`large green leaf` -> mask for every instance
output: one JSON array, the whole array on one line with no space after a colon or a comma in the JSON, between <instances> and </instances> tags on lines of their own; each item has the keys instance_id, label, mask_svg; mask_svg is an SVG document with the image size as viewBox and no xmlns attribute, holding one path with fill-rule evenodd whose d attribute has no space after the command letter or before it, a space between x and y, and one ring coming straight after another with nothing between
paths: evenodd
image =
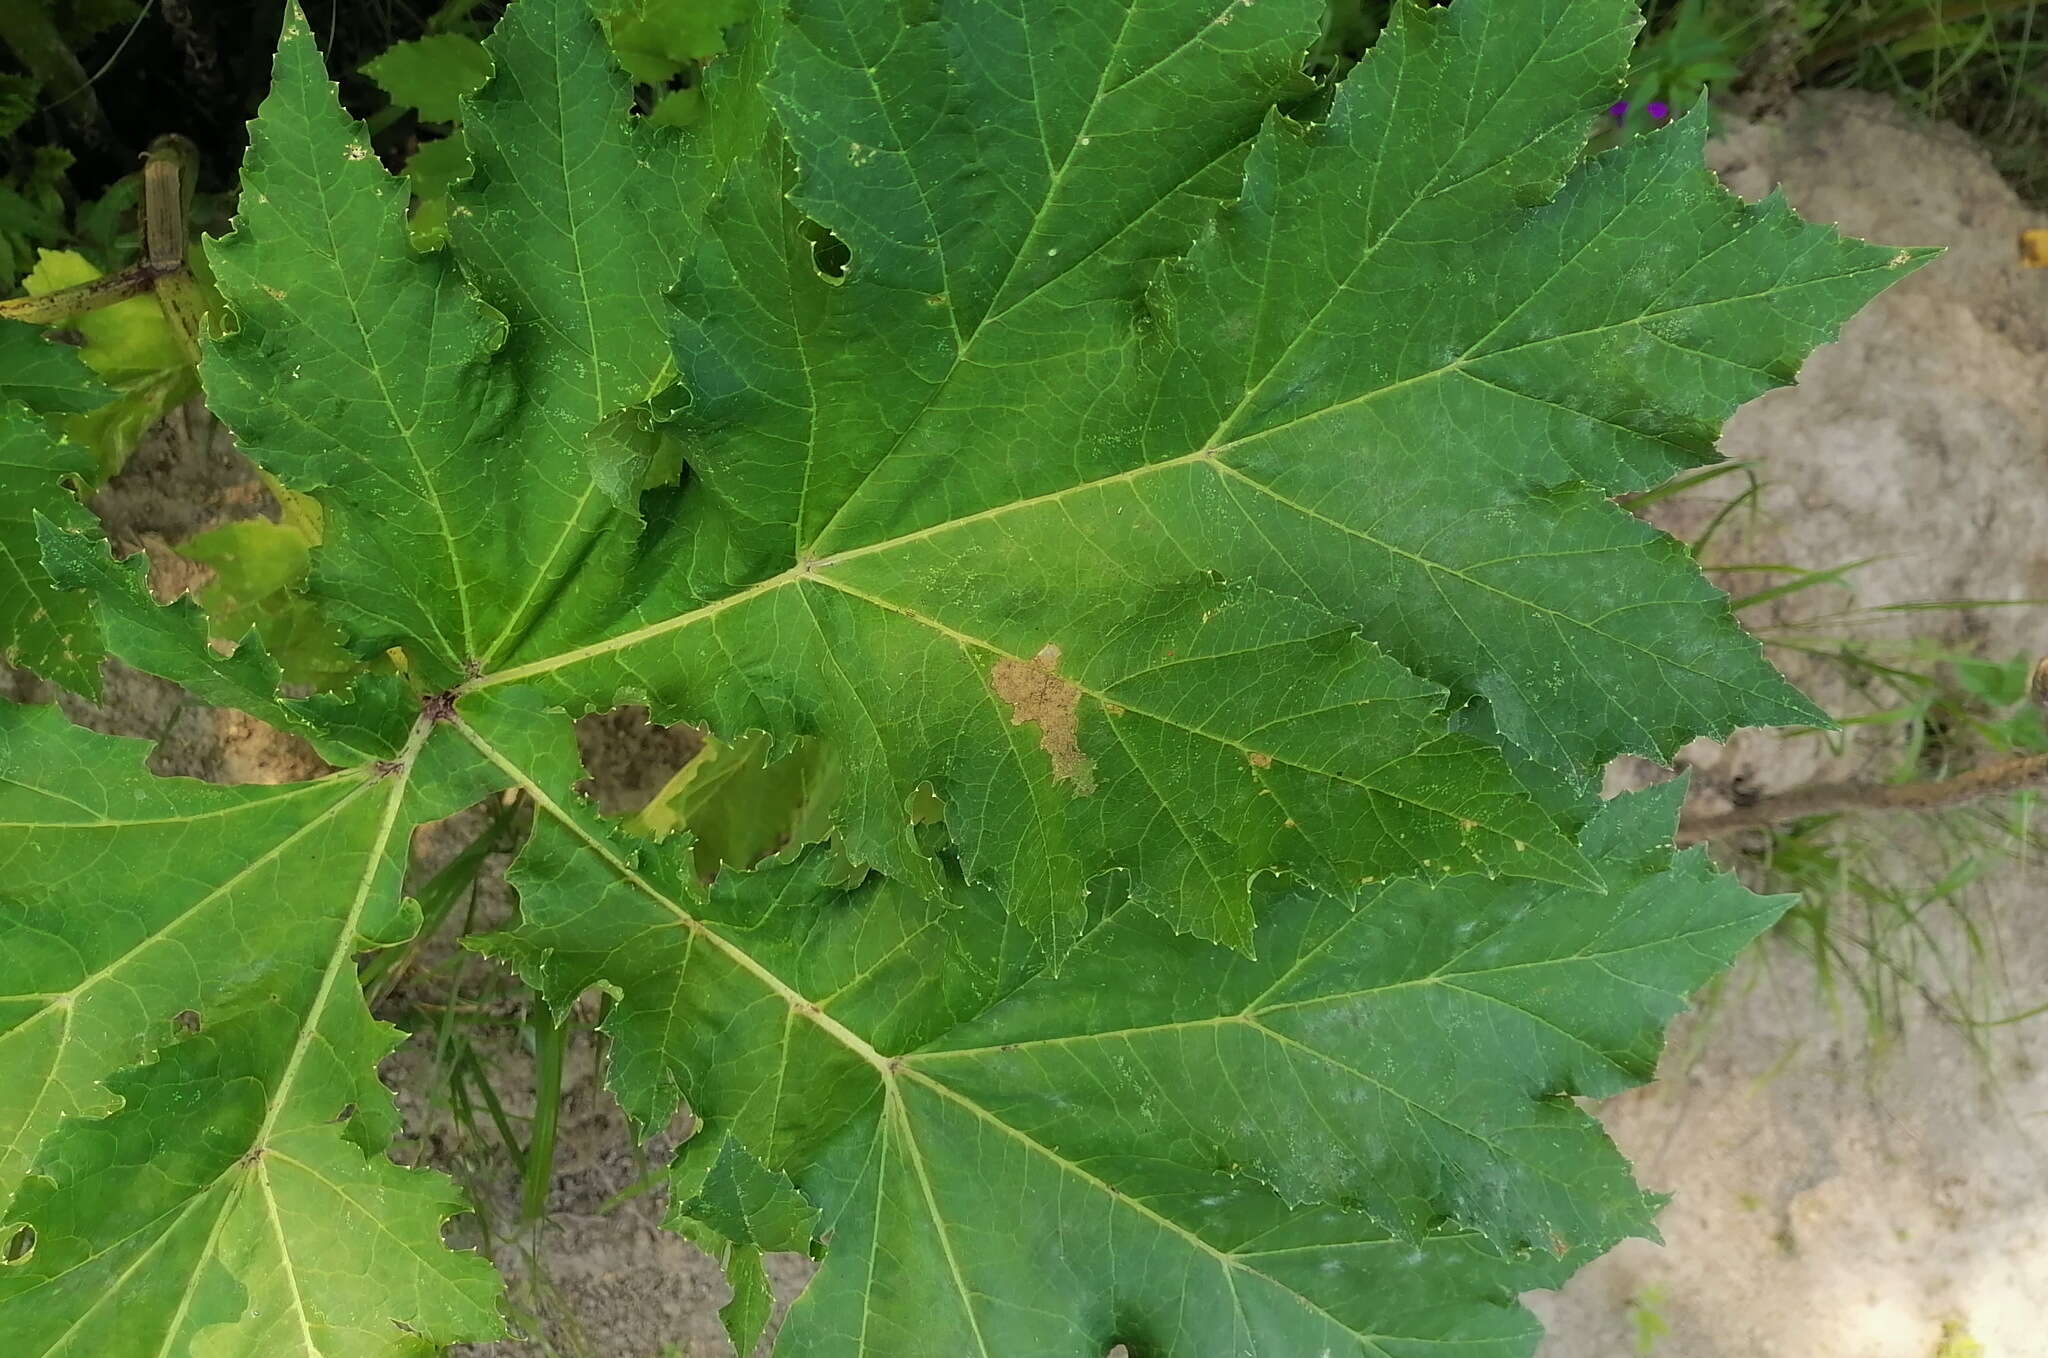
<instances>
[{"instance_id":1,"label":"large green leaf","mask_svg":"<svg viewBox=\"0 0 2048 1358\"><path fill-rule=\"evenodd\" d=\"M1132 905L1109 911L1055 973L983 893L948 911L880 879L845 897L826 888L827 856L722 881L701 905L670 861L633 846L532 782L541 817L515 871L524 924L484 943L562 1006L594 984L614 993L615 1091L643 1125L660 1126L683 1098L698 1117L787 1172L826 1210L827 1266L793 1316L785 1342L794 1353L1100 1354L1118 1340L1143 1353L1378 1353L1458 1339L1521 1353L1532 1331L1505 1291L1556 1284L1565 1265L1648 1229L1653 1203L1573 1096L1606 1096L1649 1078L1664 1024L1698 986L1783 910L1668 846L1680 785L1614 802L1584 835L1605 892L1467 880L1278 900L1257 935L1257 960L1172 934ZM467 735L498 768L573 774L567 739L527 703L492 709Z\"/></svg>"},{"instance_id":2,"label":"large green leaf","mask_svg":"<svg viewBox=\"0 0 2048 1358\"><path fill-rule=\"evenodd\" d=\"M826 1262L780 1342L800 1355L1214 1355L1527 1353L1534 1327L1512 1301L1649 1223L1654 1203L1573 1100L1647 1079L1664 1023L1776 910L1668 848L1676 788L1594 809L1577 793L1610 755L1816 713L1772 672L1680 550L1610 500L1712 456L1717 426L1922 255L1861 245L1724 193L1700 164L1700 118L1584 159L1584 132L1620 82L1636 20L1628 0L1483 0L1401 7L1378 49L1330 91L1299 76L1322 0L817 0L712 6L687 46L692 116L639 118L586 0L516 0L489 44L492 79L458 109L475 173L449 190L446 244L410 248L406 197L335 102L303 18L288 20L231 236L209 248L236 324L203 365L210 401L265 470L324 509L307 585L357 657L395 656L345 694L286 699L256 637L219 656L190 605L156 610L136 576L59 523L36 527L51 581L92 600L117 653L307 736L340 771L295 789L160 789L53 718L21 719L22 862L0 920L15 1022L0 1037L0 1106L34 1254L0 1273L0 1329L41 1353L401 1354L494 1330L486 1289L433 1239L447 1194L378 1160L391 1117L372 1065L388 1044L345 979L351 952L406 933L398 855L411 826L508 787L535 804L517 927L476 944L522 971L559 1013L591 986L609 992L613 1090L643 1130L689 1103L704 1129L677 1164L672 1222L733 1269L729 1330L744 1344L767 1317L761 1250L808 1246ZM716 833L649 843L581 804L568 717L631 700L699 726L785 779L775 834L687 814ZM661 7L605 5L614 30Z\"/></svg>"},{"instance_id":3,"label":"large green leaf","mask_svg":"<svg viewBox=\"0 0 2048 1358\"><path fill-rule=\"evenodd\" d=\"M0 580L0 649L7 658L68 689L96 696L104 644L87 599L60 587L40 558L35 521L41 515L74 528L92 528L93 520L78 502L76 491L93 479L95 464L89 451L64 439L51 417L85 411L105 397L76 347L49 343L39 329L0 319Z\"/></svg>"},{"instance_id":4,"label":"large green leaf","mask_svg":"<svg viewBox=\"0 0 2048 1358\"><path fill-rule=\"evenodd\" d=\"M700 492L683 506L681 549L635 627L481 681L536 680L574 710L645 693L661 718L819 734L848 752L847 837L856 855L907 881L923 872L901 810L921 784L951 808L964 865L1049 937L1070 938L1102 873L1119 870L1181 928L1240 944L1249 936L1249 877L1282 871L1330 890L1366 877L1446 869L1574 881L1578 866L1488 751L1444 736L1435 688L1489 705L1494 728L1545 763L1585 769L1626 750L1665 756L1683 739L1747 721L1819 720L1767 666L1678 548L1607 501L1708 456L1714 426L1738 400L1790 376L1799 356L1917 257L1855 244L1728 196L1699 164L1699 122L1625 148L1566 180L1623 58L1634 16L1618 2L1409 10L1313 127L1277 118L1307 15L1218 1L1018 18L997 6L955 5L922 22L890 7L799 6L772 83L792 145L730 176L681 289L676 355L693 402L680 420ZM826 223L851 252L845 279L820 276L800 212ZM1186 120L1175 100L1194 84L1209 92L1206 118ZM1196 226L1229 191L1240 196L1206 234Z\"/></svg>"},{"instance_id":5,"label":"large green leaf","mask_svg":"<svg viewBox=\"0 0 2048 1358\"><path fill-rule=\"evenodd\" d=\"M105 399L105 394L77 346L51 342L44 330L21 322L0 322L0 399L19 403L40 414L74 414L84 412Z\"/></svg>"},{"instance_id":6,"label":"large green leaf","mask_svg":"<svg viewBox=\"0 0 2048 1358\"><path fill-rule=\"evenodd\" d=\"M1330 889L1385 874L1455 869L1583 881L1583 867L1490 751L1443 731L1438 693L1356 638L1347 618L1298 606L1292 574L1226 588L1212 574L1232 564L1203 523L1215 494L1198 449L1179 461L1196 480L1145 492L1143 429L1162 357L1136 302L1143 282L1131 259L1179 246L1229 185L1273 100L1292 92L1303 6L1196 5L1113 24L1057 24L1062 78L1028 121L1031 70L960 69L959 108L922 109L948 87L950 45L1007 52L1053 33L1011 32L1001 11L965 7L950 38L939 24L851 24L826 6L786 37L775 90L812 173L794 196L852 246L854 269L843 284L818 276L809 239L784 202L794 169L777 153L733 176L685 287L678 357L695 402L684 420L706 493L690 504L688 557L670 583L704 602L581 650L507 670L503 677L544 677L571 706L601 706L623 689L696 696L681 714L717 727L812 730L849 749L847 834L854 853L910 881L923 871L902 811L921 783L958 809L955 830L970 876L998 884L1041 932L1070 938L1094 880L1119 868L1184 929L1242 944L1249 935L1251 878L1289 872ZM1171 95L1191 82L1214 88L1222 116L1191 124L1171 110ZM1584 68L1588 34L1568 24L1528 57ZM873 48L875 69L852 79L824 53ZM1612 13L1597 29L1618 55L1627 30ZM1266 675L1292 676L1299 686L1244 697ZM879 107L879 88L914 92L907 107ZM937 448L975 452L939 475ZM906 485L946 501L937 508L904 499Z\"/></svg>"},{"instance_id":7,"label":"large green leaf","mask_svg":"<svg viewBox=\"0 0 2048 1358\"><path fill-rule=\"evenodd\" d=\"M317 493L326 511L327 544L315 559L312 587L356 634L359 653L403 643L424 675L443 684L564 637L579 639L620 604L608 591L566 591L576 572L615 573L635 539L620 527L618 474L592 475L615 455L617 415L659 394L674 376L659 317L708 169L681 154L678 134L629 122L630 84L607 64L600 31L584 6L550 2L516 6L490 43L498 74L464 113L464 135L476 168L451 217L455 249L418 256L405 247L404 187L381 170L362 131L338 109L304 21L288 21L279 52L276 89L255 127L236 232L208 251L239 328L202 366L212 407L235 428L242 449L293 489Z\"/></svg>"},{"instance_id":8,"label":"large green leaf","mask_svg":"<svg viewBox=\"0 0 2048 1358\"><path fill-rule=\"evenodd\" d=\"M439 1224L461 1205L444 1181L383 1160L397 1115L373 1068L399 1035L371 1019L355 980L355 951L408 936L418 917L397 895L410 824L450 808L413 786L417 740L398 763L275 788L222 788L154 777L141 767L141 747L79 731L52 709L12 709L0 724L0 851L8 885L0 919L0 1061L8 1075L0 1112L0 1195L33 1251L0 1273L0 1329L15 1352L97 1358L166 1354L364 1355L430 1351L432 1342L496 1333L495 1283L486 1264L441 1246Z\"/></svg>"}]
</instances>

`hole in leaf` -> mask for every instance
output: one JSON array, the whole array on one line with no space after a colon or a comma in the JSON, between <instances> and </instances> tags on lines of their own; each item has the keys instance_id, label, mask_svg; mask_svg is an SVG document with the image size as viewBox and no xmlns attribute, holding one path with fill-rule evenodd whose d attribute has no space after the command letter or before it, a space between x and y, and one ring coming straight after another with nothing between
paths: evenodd
<instances>
[{"instance_id":1,"label":"hole in leaf","mask_svg":"<svg viewBox=\"0 0 2048 1358\"><path fill-rule=\"evenodd\" d=\"M6 1242L4 1248L0 1248L0 1265L11 1266L26 1263L34 1254L38 1235L32 1225L21 1223L9 1228L0 1228L6 1232Z\"/></svg>"},{"instance_id":2,"label":"hole in leaf","mask_svg":"<svg viewBox=\"0 0 2048 1358\"><path fill-rule=\"evenodd\" d=\"M187 1035L196 1034L201 1030L202 1022L200 1015L195 1010L187 1009L177 1014L173 1020L174 1026L182 1033Z\"/></svg>"},{"instance_id":3,"label":"hole in leaf","mask_svg":"<svg viewBox=\"0 0 2048 1358\"><path fill-rule=\"evenodd\" d=\"M344 1105L333 1120L336 1124L346 1123L354 1117L357 1111L357 1105L352 1102Z\"/></svg>"},{"instance_id":4,"label":"hole in leaf","mask_svg":"<svg viewBox=\"0 0 2048 1358\"><path fill-rule=\"evenodd\" d=\"M844 280L851 262L850 248L835 233L821 223L806 218L801 228L804 235L811 243L814 265L821 276L833 281Z\"/></svg>"},{"instance_id":5,"label":"hole in leaf","mask_svg":"<svg viewBox=\"0 0 2048 1358\"><path fill-rule=\"evenodd\" d=\"M645 807L704 746L703 733L687 725L663 726L650 723L648 708L628 705L581 717L575 724L580 757L590 777L578 784L578 791L595 801L605 815L630 815Z\"/></svg>"},{"instance_id":6,"label":"hole in leaf","mask_svg":"<svg viewBox=\"0 0 2048 1358\"><path fill-rule=\"evenodd\" d=\"M708 740L705 750L635 817L636 827L659 838L684 825L692 832L694 863L700 880L708 883L725 867L752 869L767 858L825 840L831 836L831 815L844 789L838 763L824 742L804 737L780 746L763 732L750 732L732 741ZM852 862L841 862L836 884L851 887L865 875Z\"/></svg>"},{"instance_id":7,"label":"hole in leaf","mask_svg":"<svg viewBox=\"0 0 2048 1358\"><path fill-rule=\"evenodd\" d=\"M635 78L632 113L644 117L654 115L662 104L671 98L699 88L702 83L701 72L696 62L687 62L664 76L659 64L645 65L631 72ZM672 111L664 117L674 119L676 114Z\"/></svg>"},{"instance_id":8,"label":"hole in leaf","mask_svg":"<svg viewBox=\"0 0 2048 1358\"><path fill-rule=\"evenodd\" d=\"M630 705L578 719L575 733L588 776L577 789L631 832L659 842L688 827L697 876L707 883L725 867L752 868L771 856L830 838L832 812L844 787L838 764L824 743L808 737L778 743L761 731L748 732L727 742L685 725L665 727L649 722L646 707ZM856 884L864 874L848 862L844 886ZM943 810L932 797L928 819L939 820Z\"/></svg>"}]
</instances>

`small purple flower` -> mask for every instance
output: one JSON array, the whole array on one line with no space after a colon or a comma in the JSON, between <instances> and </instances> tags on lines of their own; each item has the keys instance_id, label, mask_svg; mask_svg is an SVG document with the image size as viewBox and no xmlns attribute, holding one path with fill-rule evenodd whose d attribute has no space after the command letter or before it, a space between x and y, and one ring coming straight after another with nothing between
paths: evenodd
<instances>
[{"instance_id":1,"label":"small purple flower","mask_svg":"<svg viewBox=\"0 0 2048 1358\"><path fill-rule=\"evenodd\" d=\"M1664 100L1652 100L1645 105L1645 111L1652 120L1660 123L1668 119L1671 113L1670 105ZM1631 107L1629 101L1621 101L1612 105L1608 111L1610 116L1618 122L1625 120Z\"/></svg>"}]
</instances>

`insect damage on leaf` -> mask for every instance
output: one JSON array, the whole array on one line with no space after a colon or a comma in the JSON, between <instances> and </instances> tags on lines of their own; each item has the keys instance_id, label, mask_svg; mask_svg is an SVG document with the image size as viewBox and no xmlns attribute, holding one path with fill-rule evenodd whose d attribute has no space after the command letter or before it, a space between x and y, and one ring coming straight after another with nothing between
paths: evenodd
<instances>
[{"instance_id":1,"label":"insect damage on leaf","mask_svg":"<svg viewBox=\"0 0 2048 1358\"><path fill-rule=\"evenodd\" d=\"M994 664L989 681L997 695L1012 709L1011 725L1033 724L1039 728L1041 748L1051 762L1053 776L1084 797L1096 791L1092 762L1079 746L1079 708L1081 689L1057 674L1062 648L1049 642L1027 662L1005 657Z\"/></svg>"}]
</instances>

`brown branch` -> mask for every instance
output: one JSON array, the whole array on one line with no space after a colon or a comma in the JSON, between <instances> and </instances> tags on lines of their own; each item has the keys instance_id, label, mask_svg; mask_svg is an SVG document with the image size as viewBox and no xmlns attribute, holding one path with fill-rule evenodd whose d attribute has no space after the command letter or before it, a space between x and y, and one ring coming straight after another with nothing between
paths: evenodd
<instances>
[{"instance_id":1,"label":"brown branch","mask_svg":"<svg viewBox=\"0 0 2048 1358\"><path fill-rule=\"evenodd\" d=\"M145 157L143 175L142 260L119 271L46 294L0 300L0 317L47 326L62 324L94 310L153 292L187 360L195 364L200 360L199 338L206 313L206 294L187 264L188 236L187 223L198 152L189 140L176 134L158 137Z\"/></svg>"},{"instance_id":2,"label":"brown branch","mask_svg":"<svg viewBox=\"0 0 2048 1358\"><path fill-rule=\"evenodd\" d=\"M1675 837L1680 845L1689 845L1748 829L1760 829L1814 816L1867 811L1939 811L2048 784L2048 754L2010 758L1948 779L1900 784L1816 783L1761 798L1756 803L1713 815L1683 817Z\"/></svg>"},{"instance_id":3,"label":"brown branch","mask_svg":"<svg viewBox=\"0 0 2048 1358\"><path fill-rule=\"evenodd\" d=\"M0 300L0 318L47 326L63 324L91 311L152 292L159 276L149 265L140 263L112 274L104 275L87 282L44 294Z\"/></svg>"}]
</instances>

